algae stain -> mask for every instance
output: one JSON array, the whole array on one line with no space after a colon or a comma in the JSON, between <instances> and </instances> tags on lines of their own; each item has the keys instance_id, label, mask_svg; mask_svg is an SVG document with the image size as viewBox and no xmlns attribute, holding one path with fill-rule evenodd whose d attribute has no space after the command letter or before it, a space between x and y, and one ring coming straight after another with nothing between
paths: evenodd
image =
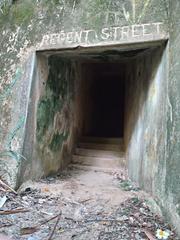
<instances>
[{"instance_id":1,"label":"algae stain","mask_svg":"<svg viewBox=\"0 0 180 240\"><path fill-rule=\"evenodd\" d=\"M54 134L54 135L51 142L49 146L50 149L55 152L61 149L59 148L61 147L63 142L67 139L68 135L68 133L64 134L62 134L56 133L58 134Z\"/></svg>"},{"instance_id":2,"label":"algae stain","mask_svg":"<svg viewBox=\"0 0 180 240\"><path fill-rule=\"evenodd\" d=\"M56 129L55 125L54 125L57 112L58 113L63 114L63 108L67 101L69 89L68 87L68 83L70 75L70 63L63 59L63 60L59 57L55 56L49 57L49 75L48 79L46 83L44 95L42 97L39 102L37 110L37 135L36 135L38 142L43 144L46 147L55 152L59 150L62 145L63 141L67 140L68 134L65 130L61 131L61 129ZM63 121L69 121L65 117Z\"/></svg>"},{"instance_id":3,"label":"algae stain","mask_svg":"<svg viewBox=\"0 0 180 240\"><path fill-rule=\"evenodd\" d=\"M19 25L19 24L26 23L31 19L32 19L33 16L35 11L35 7L32 1L22 1L18 2L11 7L12 17L15 23Z\"/></svg>"},{"instance_id":4,"label":"algae stain","mask_svg":"<svg viewBox=\"0 0 180 240\"><path fill-rule=\"evenodd\" d=\"M37 138L40 142L41 141L43 136L48 128L48 126L50 126L53 121L54 114L52 108L52 101L51 103L50 99L42 99L39 103L38 107L37 116Z\"/></svg>"}]
</instances>

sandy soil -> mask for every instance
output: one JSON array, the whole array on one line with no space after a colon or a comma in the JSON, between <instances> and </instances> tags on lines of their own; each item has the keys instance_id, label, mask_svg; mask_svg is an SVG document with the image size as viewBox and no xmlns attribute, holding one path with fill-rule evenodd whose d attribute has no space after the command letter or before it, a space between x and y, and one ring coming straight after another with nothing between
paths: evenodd
<instances>
[{"instance_id":1,"label":"sandy soil","mask_svg":"<svg viewBox=\"0 0 180 240\"><path fill-rule=\"evenodd\" d=\"M1 197L7 195L7 201L1 209L1 213L6 210L10 210L22 208L28 210L28 212L6 215L1 214L0 221L0 232L7 235L13 239L44 240L49 239L60 240L71 240L69 239L79 240L114 239L131 240L155 239L156 230L159 228L170 231L170 235L169 239L179 239L168 224L169 223L165 223L161 217L151 212L148 206L149 196L128 180L127 175L125 170L114 171L106 172L95 169L88 169L84 170L72 167L56 176L50 177L34 182L30 181L23 184L16 195L6 192L1 192ZM56 218L48 222L46 221L57 215ZM1 235L0 239L4 239Z\"/></svg>"}]
</instances>

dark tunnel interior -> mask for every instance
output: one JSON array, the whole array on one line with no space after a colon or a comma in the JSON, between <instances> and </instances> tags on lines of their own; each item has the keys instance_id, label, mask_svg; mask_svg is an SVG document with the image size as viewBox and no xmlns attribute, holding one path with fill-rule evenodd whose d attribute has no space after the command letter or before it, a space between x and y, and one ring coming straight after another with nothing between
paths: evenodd
<instances>
[{"instance_id":1,"label":"dark tunnel interior","mask_svg":"<svg viewBox=\"0 0 180 240\"><path fill-rule=\"evenodd\" d=\"M87 92L88 96L88 101L87 101L84 109L87 117L85 117L84 121L86 132L83 134L87 136L98 137L111 137L123 138L124 132L124 116L125 94L125 82L123 76L123 65L116 63L94 63L92 64L87 64L86 66L89 70L85 72L84 78L92 77L88 80L91 82ZM90 122L87 127L87 123ZM89 111L89 114L86 112ZM89 74L89 76L85 75Z\"/></svg>"}]
</instances>

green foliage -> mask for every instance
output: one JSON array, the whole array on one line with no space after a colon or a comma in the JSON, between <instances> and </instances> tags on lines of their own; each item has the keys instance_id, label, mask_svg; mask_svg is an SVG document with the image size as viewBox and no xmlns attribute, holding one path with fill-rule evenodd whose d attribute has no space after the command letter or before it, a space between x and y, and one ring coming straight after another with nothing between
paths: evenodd
<instances>
[{"instance_id":1,"label":"green foliage","mask_svg":"<svg viewBox=\"0 0 180 240\"><path fill-rule=\"evenodd\" d=\"M134 185L136 184L134 184L129 180L124 180L123 182L123 179L120 183L120 187L125 191L139 191L140 189L139 188Z\"/></svg>"}]
</instances>

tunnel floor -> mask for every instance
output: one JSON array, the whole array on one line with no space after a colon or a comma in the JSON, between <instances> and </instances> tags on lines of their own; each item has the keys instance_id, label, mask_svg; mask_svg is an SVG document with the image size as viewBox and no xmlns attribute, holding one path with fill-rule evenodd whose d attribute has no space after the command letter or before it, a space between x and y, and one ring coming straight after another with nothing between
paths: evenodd
<instances>
[{"instance_id":1,"label":"tunnel floor","mask_svg":"<svg viewBox=\"0 0 180 240\"><path fill-rule=\"evenodd\" d=\"M35 182L30 181L23 184L18 191L17 195L7 192L8 200L1 209L0 228L0 239L17 240L21 240L25 239L32 240L50 239L59 240L77 240L115 240L156 239L156 235L157 229L169 230L170 236L168 239L178 240L178 238L170 227L158 214L158 212L152 213L149 207L154 203L150 196L141 191L134 183L130 182L125 169L120 169L117 171L100 171L96 169L88 168L75 168L71 165L68 169L55 176L45 178ZM3 215L3 211L11 209L19 209L20 213L15 214Z\"/></svg>"}]
</instances>

